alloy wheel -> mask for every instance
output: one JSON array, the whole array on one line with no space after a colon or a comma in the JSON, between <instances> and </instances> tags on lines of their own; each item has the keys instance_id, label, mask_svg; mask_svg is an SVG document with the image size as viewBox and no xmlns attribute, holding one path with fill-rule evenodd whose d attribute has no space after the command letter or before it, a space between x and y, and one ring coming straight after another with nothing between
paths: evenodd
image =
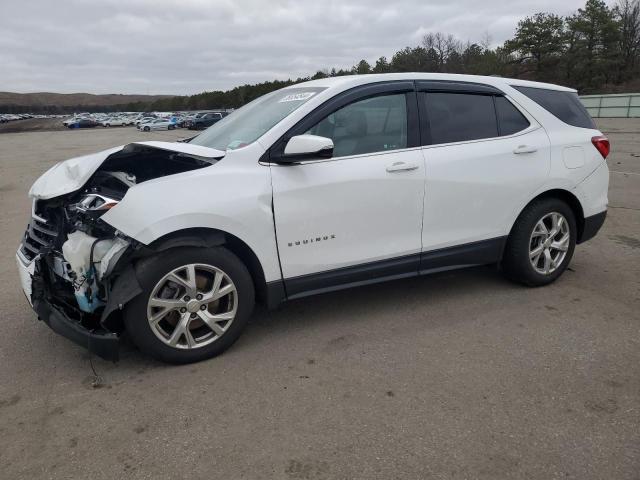
<instances>
[{"instance_id":1,"label":"alloy wheel","mask_svg":"<svg viewBox=\"0 0 640 480\"><path fill-rule=\"evenodd\" d=\"M208 345L220 338L230 327L236 316L238 305L238 295L236 287L230 276L215 266L204 264L189 264L177 268L166 274L154 287L147 303L147 319L154 334L164 343L172 348L183 349L194 349Z\"/></svg>"},{"instance_id":2,"label":"alloy wheel","mask_svg":"<svg viewBox=\"0 0 640 480\"><path fill-rule=\"evenodd\" d=\"M568 221L561 213L556 212L552 212L543 216L536 224L530 237L529 250L529 258L532 266L536 272L545 275L549 275L559 268L566 257L570 244L571 234Z\"/></svg>"}]
</instances>

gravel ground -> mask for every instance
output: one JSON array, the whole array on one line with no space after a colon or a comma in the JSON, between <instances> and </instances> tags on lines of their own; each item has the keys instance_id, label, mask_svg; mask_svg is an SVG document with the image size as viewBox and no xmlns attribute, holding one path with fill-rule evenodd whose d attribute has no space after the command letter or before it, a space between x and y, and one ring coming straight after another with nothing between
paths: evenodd
<instances>
[{"instance_id":1,"label":"gravel ground","mask_svg":"<svg viewBox=\"0 0 640 480\"><path fill-rule=\"evenodd\" d=\"M132 128L10 134L0 136L0 296L5 321L0 351L0 477L10 479L215 478L341 479L639 479L640 463L640 157L640 120L601 120L600 126L612 139L610 209L604 228L595 239L577 248L570 270L553 286L532 290L508 283L492 268L484 267L354 289L291 302L273 313L259 310L240 341L222 357L195 365L175 367L158 364L125 345L120 364L92 360L104 383L93 389L88 353L38 323L21 293L13 256L29 215L28 186L55 161L143 138L161 139L187 137L187 131L141 133Z\"/></svg>"}]
</instances>

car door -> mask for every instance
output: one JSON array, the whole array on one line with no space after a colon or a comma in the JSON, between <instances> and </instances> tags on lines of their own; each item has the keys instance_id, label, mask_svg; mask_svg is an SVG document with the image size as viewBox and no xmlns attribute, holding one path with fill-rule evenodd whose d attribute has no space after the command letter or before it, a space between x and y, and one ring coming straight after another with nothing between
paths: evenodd
<instances>
[{"instance_id":1,"label":"car door","mask_svg":"<svg viewBox=\"0 0 640 480\"><path fill-rule=\"evenodd\" d=\"M423 251L428 252L438 251L433 255L423 254L422 270L441 267L443 263L458 264L490 263L499 259L514 217L546 180L550 169L550 155L549 140L543 128L524 110L500 91L490 86L440 82L418 82L419 98L427 176L424 203ZM442 255L441 248L463 246Z\"/></svg>"},{"instance_id":2,"label":"car door","mask_svg":"<svg viewBox=\"0 0 640 480\"><path fill-rule=\"evenodd\" d=\"M312 159L292 165L271 164L275 226L282 271L289 297L350 284L372 281L381 277L391 277L417 274L420 252L425 170L424 159L420 150L416 99L413 82L395 82L387 84L364 87L337 97L317 109L285 136L276 150L281 149L292 136L306 133L331 138L334 143L334 153L331 159Z\"/></svg>"}]
</instances>

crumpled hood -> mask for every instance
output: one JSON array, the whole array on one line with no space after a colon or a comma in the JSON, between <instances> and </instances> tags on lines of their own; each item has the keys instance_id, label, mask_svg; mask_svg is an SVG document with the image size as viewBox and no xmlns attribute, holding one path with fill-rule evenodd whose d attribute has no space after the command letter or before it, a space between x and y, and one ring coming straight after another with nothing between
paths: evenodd
<instances>
[{"instance_id":1,"label":"crumpled hood","mask_svg":"<svg viewBox=\"0 0 640 480\"><path fill-rule=\"evenodd\" d=\"M73 158L56 164L36 180L29 192L29 196L35 199L49 199L75 191L81 188L98 169L110 156L125 149L149 148L187 154L206 159L219 159L225 156L224 151L187 143L152 141L131 143L92 154Z\"/></svg>"}]
</instances>

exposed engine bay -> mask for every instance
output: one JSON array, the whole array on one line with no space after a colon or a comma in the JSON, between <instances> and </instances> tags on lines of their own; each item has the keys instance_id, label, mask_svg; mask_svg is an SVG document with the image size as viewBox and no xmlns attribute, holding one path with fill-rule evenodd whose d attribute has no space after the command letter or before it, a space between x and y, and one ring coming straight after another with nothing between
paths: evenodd
<instances>
[{"instance_id":1,"label":"exposed engine bay","mask_svg":"<svg viewBox=\"0 0 640 480\"><path fill-rule=\"evenodd\" d=\"M50 199L35 199L33 205L32 217L19 251L25 263L36 263L31 302L35 309L38 302L56 303L56 307L67 314L69 318L80 319L80 324L89 331L104 330L108 332L118 332L117 322L106 325L105 320L120 304L113 305L114 282L122 272L131 267L132 260L140 257L145 247L120 233L101 219L102 215L119 204L129 189L141 183L158 178L211 166L217 160L138 144L131 144L108 156L80 190ZM112 306L105 311L110 299Z\"/></svg>"}]
</instances>

